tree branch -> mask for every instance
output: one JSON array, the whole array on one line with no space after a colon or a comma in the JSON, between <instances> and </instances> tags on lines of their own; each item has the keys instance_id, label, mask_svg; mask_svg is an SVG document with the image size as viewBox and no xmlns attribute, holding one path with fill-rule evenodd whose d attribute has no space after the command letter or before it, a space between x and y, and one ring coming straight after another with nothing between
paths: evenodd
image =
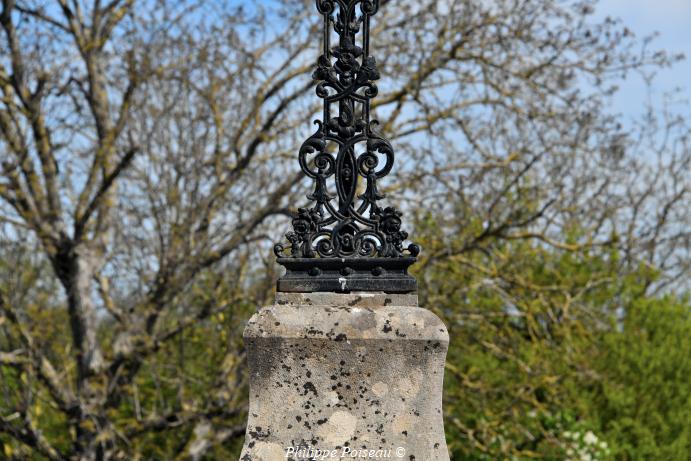
<instances>
[{"instance_id":1,"label":"tree branch","mask_svg":"<svg viewBox=\"0 0 691 461\"><path fill-rule=\"evenodd\" d=\"M113 185L115 181L120 175L131 163L139 149L134 147L127 152L116 166L104 179L99 189L87 206L83 214L76 217L75 225L74 238L76 242L80 241L84 233L85 228L91 216L101 205L106 195Z\"/></svg>"}]
</instances>

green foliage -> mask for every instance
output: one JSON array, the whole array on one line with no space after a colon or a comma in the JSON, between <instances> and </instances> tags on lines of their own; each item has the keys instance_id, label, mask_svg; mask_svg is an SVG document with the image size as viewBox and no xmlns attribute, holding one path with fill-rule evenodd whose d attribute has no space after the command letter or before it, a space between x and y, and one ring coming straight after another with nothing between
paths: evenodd
<instances>
[{"instance_id":1,"label":"green foliage","mask_svg":"<svg viewBox=\"0 0 691 461\"><path fill-rule=\"evenodd\" d=\"M576 227L567 240L575 246L560 249L528 239L493 239L475 252L467 244L481 227L471 225L463 229L428 218L419 223L425 255L418 269L424 303L443 317L449 328L452 343L448 354L445 396L446 432L453 460L540 459L600 460L611 459L687 460L691 449L691 392L688 382L691 375L691 325L689 300L647 297L644 290L658 275L646 266L624 270L614 245L600 248L577 244L584 239Z\"/></svg>"},{"instance_id":2,"label":"green foliage","mask_svg":"<svg viewBox=\"0 0 691 461\"><path fill-rule=\"evenodd\" d=\"M243 425L247 416L241 411L232 412L233 408L245 408L247 394L242 337L243 325L257 306L246 297L246 292L234 283L203 273L185 296L185 303L161 321L161 331L170 332L170 338L160 344L144 363L132 384L124 390L125 397L107 411L118 433L129 438L140 460L172 460L188 444L194 442L194 422L197 414L205 412L204 418L218 427ZM21 325L45 355L55 363L64 364L67 371L74 372L70 338L64 330L69 321L67 312L52 295L56 288L40 284L43 272L50 269L25 257L22 265L12 265L6 253L4 259L0 258L0 293L11 293L10 286L22 292ZM32 368L26 371L19 367L0 365L0 417L18 431L22 431L25 420L30 419L55 448L64 453L69 452L77 437L63 413L52 403L50 394ZM0 432L0 459L29 459L39 461L46 459L24 444ZM0 310L0 352L22 349L20 328ZM103 349L109 358L115 355L121 326L104 316L98 332ZM212 447L204 459L233 459L239 456L241 437L227 443ZM190 318L189 306L212 310ZM171 424L154 424L155 420L167 418ZM191 321L190 325L181 329L181 322ZM15 408L25 409L26 414L16 413ZM140 339L133 336L128 341L135 343ZM65 388L71 390L69 382L65 380Z\"/></svg>"},{"instance_id":3,"label":"green foliage","mask_svg":"<svg viewBox=\"0 0 691 461\"><path fill-rule=\"evenodd\" d=\"M597 417L606 438L611 444L617 459L630 460L686 460L691 456L691 349L691 306L688 299L679 299L669 296L659 299L637 299L629 306L621 322L603 337L602 348L596 363L598 373L602 378L591 392L593 415Z\"/></svg>"}]
</instances>

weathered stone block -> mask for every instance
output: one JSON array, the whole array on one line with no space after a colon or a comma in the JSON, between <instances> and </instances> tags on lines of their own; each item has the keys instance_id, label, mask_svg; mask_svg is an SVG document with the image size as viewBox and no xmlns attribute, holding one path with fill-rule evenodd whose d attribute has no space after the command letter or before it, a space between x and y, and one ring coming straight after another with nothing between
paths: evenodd
<instances>
[{"instance_id":1,"label":"weathered stone block","mask_svg":"<svg viewBox=\"0 0 691 461\"><path fill-rule=\"evenodd\" d=\"M248 353L250 373L250 403L247 433L241 461L270 461L308 459L361 459L399 459L425 461L449 459L444 436L442 413L442 389L445 358L448 347L448 333L440 319L431 312L418 307L416 295L308 293L278 293L276 304L261 309L249 322L244 335Z\"/></svg>"}]
</instances>

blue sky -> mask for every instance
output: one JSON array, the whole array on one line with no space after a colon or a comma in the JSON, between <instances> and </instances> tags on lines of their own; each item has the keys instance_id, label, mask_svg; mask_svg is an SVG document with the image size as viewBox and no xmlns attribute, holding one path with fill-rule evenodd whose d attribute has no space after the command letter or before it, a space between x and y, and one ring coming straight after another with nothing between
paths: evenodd
<instances>
[{"instance_id":1,"label":"blue sky","mask_svg":"<svg viewBox=\"0 0 691 461\"><path fill-rule=\"evenodd\" d=\"M673 55L683 53L687 58L667 69L657 69L650 100L656 109L660 110L664 94L677 90L690 104L678 105L672 108L674 112L691 115L691 0L599 0L594 20L600 20L608 16L620 19L640 40L655 33L660 34L651 45L650 50L664 50ZM624 123L630 122L641 117L645 110L645 104L648 99L648 90L642 77L635 73L631 73L625 82L620 82L620 91L614 97L611 111L622 114ZM275 0L255 0L262 3L269 3ZM246 0L237 0L241 3Z\"/></svg>"},{"instance_id":2,"label":"blue sky","mask_svg":"<svg viewBox=\"0 0 691 461\"><path fill-rule=\"evenodd\" d=\"M675 54L683 52L687 59L671 68L660 70L656 77L652 95L653 103L658 106L664 94L679 88L687 98L691 100L691 0L601 0L597 10L600 17L610 16L620 18L640 39L657 31L660 35L653 43L653 49L663 49ZM621 87L620 93L615 97L613 110L624 114L626 118L640 115L647 96L645 85L640 77L632 75ZM689 113L689 108L685 107L684 112Z\"/></svg>"}]
</instances>

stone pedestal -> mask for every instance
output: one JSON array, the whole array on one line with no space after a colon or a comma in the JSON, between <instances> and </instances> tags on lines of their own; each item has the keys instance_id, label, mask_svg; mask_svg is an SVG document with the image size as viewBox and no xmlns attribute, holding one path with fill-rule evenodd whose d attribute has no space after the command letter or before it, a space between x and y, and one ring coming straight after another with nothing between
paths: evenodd
<instances>
[{"instance_id":1,"label":"stone pedestal","mask_svg":"<svg viewBox=\"0 0 691 461\"><path fill-rule=\"evenodd\" d=\"M417 307L417 295L372 293L277 293L275 305L262 308L250 321L244 334L249 359L250 381L250 400L247 435L240 461L278 461L308 459L399 459L422 461L449 461L442 420L442 390L445 358L448 346L448 333L441 320L430 311Z\"/></svg>"}]
</instances>

